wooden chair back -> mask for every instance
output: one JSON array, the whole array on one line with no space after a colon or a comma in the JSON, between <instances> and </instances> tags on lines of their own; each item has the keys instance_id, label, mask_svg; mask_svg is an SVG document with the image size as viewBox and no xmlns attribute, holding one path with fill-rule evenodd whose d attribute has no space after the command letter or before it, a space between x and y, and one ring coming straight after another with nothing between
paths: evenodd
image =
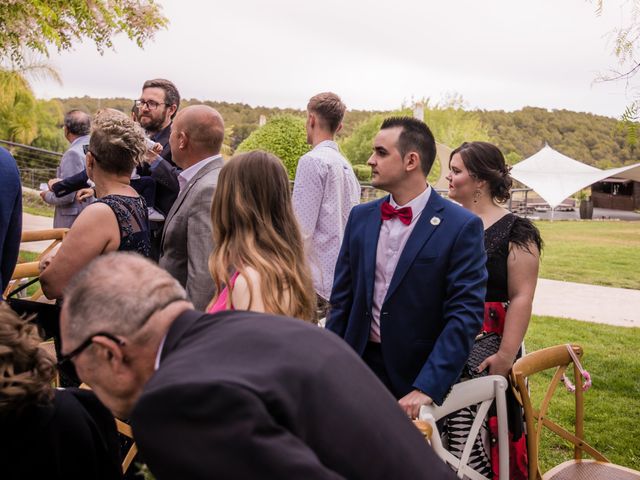
<instances>
[{"instance_id":1,"label":"wooden chair back","mask_svg":"<svg viewBox=\"0 0 640 480\"><path fill-rule=\"evenodd\" d=\"M570 443L574 445L574 460L581 460L584 451L596 460L603 462L609 462L607 458L595 449L584 440L584 406L583 383L579 369L574 363L566 345L559 345L532 352L517 360L512 369L511 378L524 409L527 432L527 443L529 467L529 479L542 479L542 474L539 464L539 455L542 432L546 428ZM563 386L561 377L572 367L575 380L575 424L572 433L549 418L550 407L551 401L559 385ZM528 389L527 380L530 376L551 369L556 369L539 405L534 405ZM582 358L583 352L582 347L578 345L569 346L578 358Z\"/></svg>"},{"instance_id":2,"label":"wooden chair back","mask_svg":"<svg viewBox=\"0 0 640 480\"><path fill-rule=\"evenodd\" d=\"M123 474L126 474L136 456L138 452L138 448L134 440L131 426L125 422L119 419L114 417L118 433L130 439L132 442L123 460L122 465ZM91 390L90 386L84 383L82 383L79 388Z\"/></svg>"},{"instance_id":3,"label":"wooden chair back","mask_svg":"<svg viewBox=\"0 0 640 480\"><path fill-rule=\"evenodd\" d=\"M39 276L39 261L46 256L62 242L68 230L67 228L52 229L33 231L22 231L21 243L47 241L51 240L51 244L41 253L37 256L35 261L28 262L24 262L17 264L11 278L12 282L11 281L4 292L5 298L16 286L16 281L21 279L32 278ZM42 290L40 288L26 299L37 300L43 296Z\"/></svg>"}]
</instances>

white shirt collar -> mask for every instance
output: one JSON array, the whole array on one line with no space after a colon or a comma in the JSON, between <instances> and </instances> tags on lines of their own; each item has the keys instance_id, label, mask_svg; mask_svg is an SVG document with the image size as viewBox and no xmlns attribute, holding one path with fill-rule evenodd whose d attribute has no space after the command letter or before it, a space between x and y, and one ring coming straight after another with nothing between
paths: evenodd
<instances>
[{"instance_id":1,"label":"white shirt collar","mask_svg":"<svg viewBox=\"0 0 640 480\"><path fill-rule=\"evenodd\" d=\"M178 180L181 191L200 170L212 161L218 158L222 158L222 154L218 154L204 159L185 169L178 175Z\"/></svg>"},{"instance_id":2,"label":"white shirt collar","mask_svg":"<svg viewBox=\"0 0 640 480\"><path fill-rule=\"evenodd\" d=\"M168 335L165 335L160 343L156 356L156 357L154 365L154 370L156 371L159 369L161 357L164 346L167 336Z\"/></svg>"},{"instance_id":3,"label":"white shirt collar","mask_svg":"<svg viewBox=\"0 0 640 480\"><path fill-rule=\"evenodd\" d=\"M389 203L395 208L411 207L413 217L412 219L412 223L417 219L422 212L426 205L430 197L432 191L432 187L428 184L427 187L424 191L409 202L404 205L398 205L391 194Z\"/></svg>"}]
</instances>

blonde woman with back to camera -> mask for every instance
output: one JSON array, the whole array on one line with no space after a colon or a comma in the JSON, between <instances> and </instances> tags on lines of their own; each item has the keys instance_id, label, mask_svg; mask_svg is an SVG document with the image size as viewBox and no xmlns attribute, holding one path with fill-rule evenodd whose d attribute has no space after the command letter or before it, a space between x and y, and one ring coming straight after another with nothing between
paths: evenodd
<instances>
[{"instance_id":1,"label":"blonde woman with back to camera","mask_svg":"<svg viewBox=\"0 0 640 480\"><path fill-rule=\"evenodd\" d=\"M61 299L64 289L72 277L95 257L113 251L134 251L148 257L150 253L150 246L147 207L144 200L130 185L130 176L133 168L142 161L147 149L143 130L123 113L115 110L107 109L97 112L92 125L90 141L86 153L86 165L88 176L94 181L97 201L85 208L69 231L56 255L42 261L40 279L44 293L49 298Z\"/></svg>"},{"instance_id":2,"label":"blonde woman with back to camera","mask_svg":"<svg viewBox=\"0 0 640 480\"><path fill-rule=\"evenodd\" d=\"M289 181L286 171L280 159L273 155L262 151L254 151L234 156L221 170L212 204L211 217L215 248L209 259L209 268L218 292L210 304L209 313L231 309L261 312L284 315L315 323L316 299L309 268L306 263L301 233L292 208Z\"/></svg>"}]
</instances>

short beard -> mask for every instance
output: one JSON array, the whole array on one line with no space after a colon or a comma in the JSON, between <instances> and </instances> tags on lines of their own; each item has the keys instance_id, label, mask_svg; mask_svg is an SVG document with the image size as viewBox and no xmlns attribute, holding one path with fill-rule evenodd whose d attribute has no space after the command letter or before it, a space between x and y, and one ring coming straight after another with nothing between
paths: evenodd
<instances>
[{"instance_id":1,"label":"short beard","mask_svg":"<svg viewBox=\"0 0 640 480\"><path fill-rule=\"evenodd\" d=\"M164 118L157 119L144 116L139 117L141 126L148 132L153 132L153 133L157 132L161 130L164 122ZM147 120L149 124L144 125L141 120Z\"/></svg>"}]
</instances>

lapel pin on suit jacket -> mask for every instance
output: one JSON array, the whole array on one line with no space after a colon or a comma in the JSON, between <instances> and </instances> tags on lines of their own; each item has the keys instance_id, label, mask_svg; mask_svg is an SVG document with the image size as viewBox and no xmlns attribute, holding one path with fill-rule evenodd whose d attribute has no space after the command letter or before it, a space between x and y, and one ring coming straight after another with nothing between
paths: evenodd
<instances>
[{"instance_id":1,"label":"lapel pin on suit jacket","mask_svg":"<svg viewBox=\"0 0 640 480\"><path fill-rule=\"evenodd\" d=\"M441 219L439 217L435 216L430 219L430 223L435 226L439 225L441 223Z\"/></svg>"}]
</instances>

